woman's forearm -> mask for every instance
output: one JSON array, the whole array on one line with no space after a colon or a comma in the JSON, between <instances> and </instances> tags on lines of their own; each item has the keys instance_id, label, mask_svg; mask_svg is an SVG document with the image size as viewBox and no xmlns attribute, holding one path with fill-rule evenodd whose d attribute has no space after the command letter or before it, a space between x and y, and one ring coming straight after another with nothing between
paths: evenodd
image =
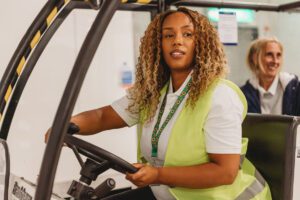
<instances>
[{"instance_id":1,"label":"woman's forearm","mask_svg":"<svg viewBox=\"0 0 300 200\"><path fill-rule=\"evenodd\" d=\"M166 167L158 168L158 183L171 186L190 188L207 188L231 184L234 180L238 172L233 172L218 165L210 162L211 163L207 163L195 166L181 167Z\"/></svg>"},{"instance_id":2,"label":"woman's forearm","mask_svg":"<svg viewBox=\"0 0 300 200\"><path fill-rule=\"evenodd\" d=\"M77 134L84 135L89 135L97 133L103 131L111 129L120 128L127 126L127 125L122 119L113 109L111 106L104 106L106 107L99 108L94 110L86 111L72 117L70 121L76 124L80 129L79 133Z\"/></svg>"}]
</instances>

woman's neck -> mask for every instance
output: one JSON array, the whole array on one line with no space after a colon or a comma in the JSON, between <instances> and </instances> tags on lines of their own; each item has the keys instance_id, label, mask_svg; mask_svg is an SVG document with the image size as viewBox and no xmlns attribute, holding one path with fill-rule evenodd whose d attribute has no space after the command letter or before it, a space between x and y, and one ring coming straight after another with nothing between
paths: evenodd
<instances>
[{"instance_id":1,"label":"woman's neck","mask_svg":"<svg viewBox=\"0 0 300 200\"><path fill-rule=\"evenodd\" d=\"M175 71L171 72L172 81L173 91L174 92L175 92L179 89L186 79L190 73L190 71L178 72L173 72Z\"/></svg>"},{"instance_id":2,"label":"woman's neck","mask_svg":"<svg viewBox=\"0 0 300 200\"><path fill-rule=\"evenodd\" d=\"M275 78L276 77L262 77L264 78L259 78L259 85L265 89L267 92L268 90L272 84Z\"/></svg>"}]
</instances>

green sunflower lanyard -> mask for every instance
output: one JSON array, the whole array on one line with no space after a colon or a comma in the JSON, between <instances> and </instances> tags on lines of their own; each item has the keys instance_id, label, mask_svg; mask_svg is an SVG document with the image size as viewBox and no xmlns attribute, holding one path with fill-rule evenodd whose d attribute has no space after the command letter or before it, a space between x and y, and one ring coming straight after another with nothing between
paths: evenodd
<instances>
[{"instance_id":1,"label":"green sunflower lanyard","mask_svg":"<svg viewBox=\"0 0 300 200\"><path fill-rule=\"evenodd\" d=\"M156 124L155 125L152 135L151 144L152 142L152 157L157 157L158 146L158 142L161 134L164 129L175 113L181 103L190 89L192 80L190 79L187 84L184 88L180 95L177 99L170 111L165 120L160 128L159 127L163 113L165 108L168 90L167 90L161 106L159 112Z\"/></svg>"}]
</instances>

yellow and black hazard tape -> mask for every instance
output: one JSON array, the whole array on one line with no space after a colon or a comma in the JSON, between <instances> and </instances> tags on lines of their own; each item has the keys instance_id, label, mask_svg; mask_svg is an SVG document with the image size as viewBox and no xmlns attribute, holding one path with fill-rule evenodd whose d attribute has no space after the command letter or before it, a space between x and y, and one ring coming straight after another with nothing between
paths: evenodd
<instances>
[{"instance_id":1,"label":"yellow and black hazard tape","mask_svg":"<svg viewBox=\"0 0 300 200\"><path fill-rule=\"evenodd\" d=\"M16 71L12 79L11 80L6 92L5 96L3 101L1 101L0 110L0 121L2 118L3 112L7 103L8 102L15 84L19 78L24 68L26 62L30 54L34 48L38 43L40 41L41 37L46 30L48 29L52 22L55 17L63 6L67 4L71 0L61 0L57 2L57 3L49 14L46 18L41 26L32 39L30 43L26 49L25 50L16 69Z\"/></svg>"},{"instance_id":2,"label":"yellow and black hazard tape","mask_svg":"<svg viewBox=\"0 0 300 200\"><path fill-rule=\"evenodd\" d=\"M134 3L147 4L151 3L151 0L122 0L122 3Z\"/></svg>"}]
</instances>

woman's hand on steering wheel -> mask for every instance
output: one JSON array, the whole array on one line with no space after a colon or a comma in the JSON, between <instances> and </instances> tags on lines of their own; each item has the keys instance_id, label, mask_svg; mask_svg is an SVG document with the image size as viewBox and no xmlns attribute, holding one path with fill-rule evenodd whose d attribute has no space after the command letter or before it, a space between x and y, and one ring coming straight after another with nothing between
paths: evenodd
<instances>
[{"instance_id":1,"label":"woman's hand on steering wheel","mask_svg":"<svg viewBox=\"0 0 300 200\"><path fill-rule=\"evenodd\" d=\"M138 169L138 171L137 172L133 174L129 173L126 173L126 179L130 181L134 184L139 187L142 187L147 186L151 184L158 184L159 172L159 168L144 164L138 163L132 165Z\"/></svg>"}]
</instances>

